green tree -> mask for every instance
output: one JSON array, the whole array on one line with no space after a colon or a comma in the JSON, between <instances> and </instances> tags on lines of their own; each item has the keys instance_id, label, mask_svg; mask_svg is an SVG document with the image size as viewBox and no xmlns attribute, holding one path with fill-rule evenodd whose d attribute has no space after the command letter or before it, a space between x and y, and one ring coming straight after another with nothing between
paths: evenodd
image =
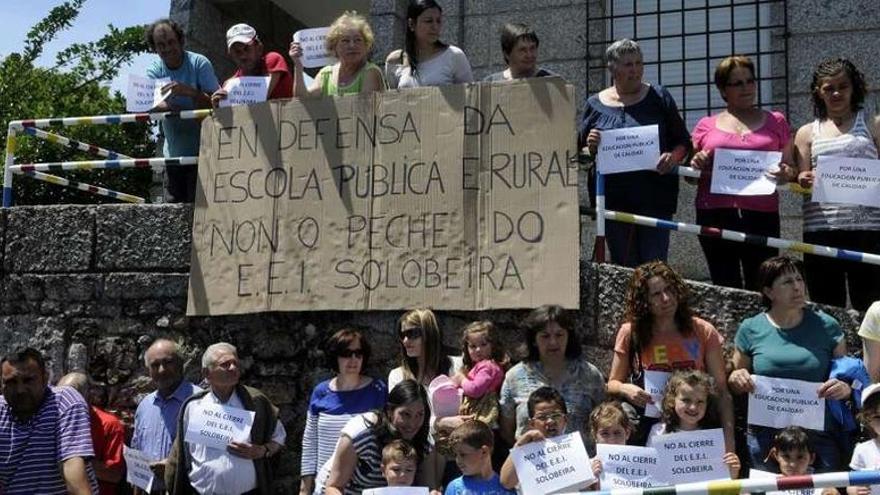
<instances>
[{"instance_id":1,"label":"green tree","mask_svg":"<svg viewBox=\"0 0 880 495\"><path fill-rule=\"evenodd\" d=\"M125 101L118 92L112 93L107 84L117 75L119 68L130 63L135 56L146 51L147 46L143 38L144 26L134 26L122 29L109 25L107 34L97 41L73 44L57 54L54 67L37 67L34 62L42 55L45 45L55 39L59 33L72 26L86 0L69 0L55 7L27 33L23 49L0 60L0 128L7 129L10 120L116 114L125 113ZM76 126L46 130L134 157L154 156L156 146L149 123ZM117 201L17 175L14 182L15 204L99 203ZM123 170L77 171L58 174L70 179L106 187L131 194L147 197L151 181L150 170ZM18 135L15 164L96 159L102 158L42 140Z\"/></svg>"}]
</instances>

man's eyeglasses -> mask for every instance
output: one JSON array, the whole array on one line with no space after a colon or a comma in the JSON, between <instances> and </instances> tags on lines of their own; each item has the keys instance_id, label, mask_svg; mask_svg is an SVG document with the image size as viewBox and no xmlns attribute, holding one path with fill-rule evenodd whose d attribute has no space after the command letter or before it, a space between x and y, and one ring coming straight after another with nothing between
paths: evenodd
<instances>
[{"instance_id":1,"label":"man's eyeglasses","mask_svg":"<svg viewBox=\"0 0 880 495\"><path fill-rule=\"evenodd\" d=\"M565 416L565 414L556 412L558 413L539 414L530 419L532 419L544 423L551 421L558 422L562 420Z\"/></svg>"},{"instance_id":2,"label":"man's eyeglasses","mask_svg":"<svg viewBox=\"0 0 880 495\"><path fill-rule=\"evenodd\" d=\"M753 77L748 79L740 80L732 82L728 82L725 86L728 87L732 87L741 88L754 85L756 81Z\"/></svg>"},{"instance_id":3,"label":"man's eyeglasses","mask_svg":"<svg viewBox=\"0 0 880 495\"><path fill-rule=\"evenodd\" d=\"M344 349L337 353L338 357L345 358L364 358L364 353L362 349Z\"/></svg>"},{"instance_id":4,"label":"man's eyeglasses","mask_svg":"<svg viewBox=\"0 0 880 495\"><path fill-rule=\"evenodd\" d=\"M405 329L400 332L400 340L402 341L405 339L413 340L421 338L423 336L423 332L421 328L415 327L416 328Z\"/></svg>"}]
</instances>

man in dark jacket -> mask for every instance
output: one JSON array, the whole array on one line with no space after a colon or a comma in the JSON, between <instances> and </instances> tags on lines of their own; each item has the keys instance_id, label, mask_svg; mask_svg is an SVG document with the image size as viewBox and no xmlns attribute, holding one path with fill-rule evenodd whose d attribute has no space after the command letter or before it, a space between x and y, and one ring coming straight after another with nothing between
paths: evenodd
<instances>
[{"instance_id":1,"label":"man in dark jacket","mask_svg":"<svg viewBox=\"0 0 880 495\"><path fill-rule=\"evenodd\" d=\"M241 373L236 348L229 343L217 343L208 347L202 358L202 372L209 386L208 390L195 394L183 404L178 421L178 434L171 451L165 473L166 485L173 495L196 493L227 494L270 494L272 479L268 460L283 448L286 434L278 417L278 410L261 391L239 384ZM234 429L236 418L247 416L241 410L254 412L248 441L231 441L224 449L189 440L200 436L197 426L189 430L190 419L209 410L217 411L220 406L222 413L213 415L212 425L220 432Z\"/></svg>"}]
</instances>

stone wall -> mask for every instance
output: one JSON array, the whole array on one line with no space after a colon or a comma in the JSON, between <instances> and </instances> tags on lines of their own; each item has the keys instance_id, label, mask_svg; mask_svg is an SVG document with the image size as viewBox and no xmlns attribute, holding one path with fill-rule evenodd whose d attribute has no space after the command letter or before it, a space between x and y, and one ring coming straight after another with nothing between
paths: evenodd
<instances>
[{"instance_id":1,"label":"stone wall","mask_svg":"<svg viewBox=\"0 0 880 495\"><path fill-rule=\"evenodd\" d=\"M297 485L299 446L310 390L315 383L330 376L322 361L320 343L336 329L349 324L363 326L369 334L375 357L367 373L383 378L393 366L397 351L395 323L401 312L296 312L222 317L186 318L185 313L190 247L191 207L179 205L19 207L0 211L0 354L25 343L45 352L55 379L68 371L86 369L102 386L109 408L129 418L139 399L151 390L142 363L142 354L154 337L167 336L180 342L186 350L188 376L198 382L200 355L207 345L224 339L239 347L244 368L243 381L262 389L279 405L288 434L288 448L282 459L279 474L287 494ZM622 313L623 295L630 273L626 268L581 263L581 308L576 329L584 342L587 357L607 372L615 333ZM739 320L760 310L759 295L693 283L695 309L726 333L728 350ZM458 328L478 317L494 319L503 331L505 342L515 355L521 355L521 340L517 327L524 311L440 312L444 343L451 348L458 347ZM859 348L853 334L861 318L856 312L830 310L850 332L852 349Z\"/></svg>"}]
</instances>

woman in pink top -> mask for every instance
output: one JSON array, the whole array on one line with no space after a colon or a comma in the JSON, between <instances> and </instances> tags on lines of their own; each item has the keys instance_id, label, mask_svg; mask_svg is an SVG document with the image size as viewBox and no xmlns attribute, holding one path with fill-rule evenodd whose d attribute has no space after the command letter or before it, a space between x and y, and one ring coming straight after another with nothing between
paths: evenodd
<instances>
[{"instance_id":1,"label":"woman in pink top","mask_svg":"<svg viewBox=\"0 0 880 495\"><path fill-rule=\"evenodd\" d=\"M765 111L755 106L757 91L753 61L743 56L730 56L721 61L715 71L714 82L728 107L720 113L702 118L691 133L695 152L691 165L704 172L699 180L696 201L696 220L699 225L743 232L752 235L778 237L780 232L779 202L777 194L747 196L711 193L710 188L715 149L729 149L782 152L782 162L770 175L778 182L788 182L797 179L797 167L793 166L790 130L787 121L781 113ZM763 261L778 254L774 248L724 240L719 237L700 236L699 240L705 255L713 284L755 290L755 282L758 268Z\"/></svg>"}]
</instances>

